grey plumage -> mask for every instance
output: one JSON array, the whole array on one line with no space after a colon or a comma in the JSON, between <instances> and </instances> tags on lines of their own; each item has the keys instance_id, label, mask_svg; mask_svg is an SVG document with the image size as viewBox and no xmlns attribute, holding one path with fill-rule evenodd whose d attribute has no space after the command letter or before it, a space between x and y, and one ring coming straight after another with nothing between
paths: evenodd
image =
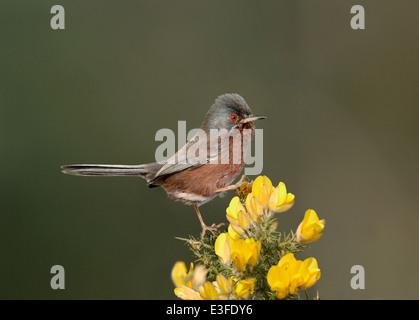
<instances>
[{"instance_id":1,"label":"grey plumage","mask_svg":"<svg viewBox=\"0 0 419 320\"><path fill-rule=\"evenodd\" d=\"M94 164L83 164L67 165L61 166L63 173L72 175L85 176L138 176L142 177L148 181L154 179L156 172L160 169L162 165L158 163L149 163L151 164L133 165L116 165Z\"/></svg>"}]
</instances>

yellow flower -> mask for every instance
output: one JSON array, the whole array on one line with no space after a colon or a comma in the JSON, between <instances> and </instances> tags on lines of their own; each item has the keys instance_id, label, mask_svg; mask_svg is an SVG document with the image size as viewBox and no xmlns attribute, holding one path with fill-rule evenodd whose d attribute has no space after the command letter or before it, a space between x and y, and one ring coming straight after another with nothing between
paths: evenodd
<instances>
[{"instance_id":1,"label":"yellow flower","mask_svg":"<svg viewBox=\"0 0 419 320\"><path fill-rule=\"evenodd\" d=\"M227 279L225 276L220 273L216 275L216 280L212 284L216 291L218 300L227 300L248 299L249 295L253 294L256 281L256 278L251 278L245 279L238 281L236 277L232 276ZM200 288L201 297L206 300L211 293L215 297L216 296L208 284L205 291L205 286ZM210 293L206 292L207 291L211 292Z\"/></svg>"},{"instance_id":2,"label":"yellow flower","mask_svg":"<svg viewBox=\"0 0 419 320\"><path fill-rule=\"evenodd\" d=\"M295 196L291 193L287 193L286 185L282 182L280 182L276 188L273 188L272 192L269 198L269 208L274 211L277 212L284 212L290 209L293 205L295 201Z\"/></svg>"},{"instance_id":3,"label":"yellow flower","mask_svg":"<svg viewBox=\"0 0 419 320\"><path fill-rule=\"evenodd\" d=\"M244 230L246 230L250 227L251 223L251 218L249 214L248 214L243 206L240 201L240 198L236 196L230 202L229 206L226 210L227 215L226 216L230 223L234 231L240 235L244 234Z\"/></svg>"},{"instance_id":4,"label":"yellow flower","mask_svg":"<svg viewBox=\"0 0 419 320\"><path fill-rule=\"evenodd\" d=\"M261 247L261 241L255 241L253 238L249 239L233 238L227 233L221 233L217 238L214 245L215 249L215 253L219 256L222 262L226 264L234 261L236 268L240 271L245 271L246 265L250 265L252 267L256 264L257 260Z\"/></svg>"},{"instance_id":5,"label":"yellow flower","mask_svg":"<svg viewBox=\"0 0 419 320\"><path fill-rule=\"evenodd\" d=\"M307 288L313 285L320 277L320 270L318 267L316 259L313 258L309 258L303 261L299 260L296 260L293 254L289 253L281 258L277 266L273 266L268 270L267 279L272 291L276 291L276 295L278 299L283 299L289 294L293 295L297 293L298 289Z\"/></svg>"},{"instance_id":6,"label":"yellow flower","mask_svg":"<svg viewBox=\"0 0 419 320\"><path fill-rule=\"evenodd\" d=\"M214 245L215 253L220 257L221 261L225 264L230 263L231 259L231 251L230 247L229 242L232 242L232 238L230 237L229 233L221 233L217 238Z\"/></svg>"},{"instance_id":7,"label":"yellow flower","mask_svg":"<svg viewBox=\"0 0 419 320\"><path fill-rule=\"evenodd\" d=\"M206 281L204 285L199 287L199 292L204 300L218 300L218 294L213 284L208 281Z\"/></svg>"},{"instance_id":8,"label":"yellow flower","mask_svg":"<svg viewBox=\"0 0 419 320\"><path fill-rule=\"evenodd\" d=\"M241 299L241 298L246 299L249 297L249 294L253 294L256 280L255 278L251 278L247 279L241 280L235 284L235 294L236 298Z\"/></svg>"},{"instance_id":9,"label":"yellow flower","mask_svg":"<svg viewBox=\"0 0 419 320\"><path fill-rule=\"evenodd\" d=\"M196 289L205 282L207 273L207 271L203 265L199 265L194 269L193 263L190 264L190 269L188 273L185 263L181 261L177 261L172 269L171 276L174 283L177 288L175 289L175 293L178 297L179 294L187 296L192 296L192 292L184 288L189 288L193 290Z\"/></svg>"},{"instance_id":10,"label":"yellow flower","mask_svg":"<svg viewBox=\"0 0 419 320\"><path fill-rule=\"evenodd\" d=\"M303 221L300 224L296 232L296 236L298 241L307 243L312 242L320 238L325 225L325 220L319 220L319 219L315 211L311 209L306 211Z\"/></svg>"},{"instance_id":11,"label":"yellow flower","mask_svg":"<svg viewBox=\"0 0 419 320\"><path fill-rule=\"evenodd\" d=\"M273 186L269 178L265 176L258 176L252 186L252 192L247 195L246 202L246 207L251 217L255 221L260 221L260 216L264 213L264 209L268 209L277 212L283 212L289 210L293 205L295 201L295 197L292 193L288 193L284 183L280 182L277 187Z\"/></svg>"},{"instance_id":12,"label":"yellow flower","mask_svg":"<svg viewBox=\"0 0 419 320\"><path fill-rule=\"evenodd\" d=\"M229 277L229 279L228 279L223 275L220 272L216 277L216 281L212 282L217 292L219 301L220 300L229 300L234 299L233 292L233 286L234 284L233 277Z\"/></svg>"},{"instance_id":13,"label":"yellow flower","mask_svg":"<svg viewBox=\"0 0 419 320\"><path fill-rule=\"evenodd\" d=\"M309 277L308 278L300 287L301 288L306 288L310 287L316 283L319 278L320 280L321 272L319 268L318 269L318 264L316 259L312 257L305 260L304 259L304 263L307 268L309 273Z\"/></svg>"},{"instance_id":14,"label":"yellow flower","mask_svg":"<svg viewBox=\"0 0 419 320\"><path fill-rule=\"evenodd\" d=\"M247 265L252 267L256 264L261 247L261 241L256 241L252 238L250 239L231 239L231 243L230 247L231 253L231 260L233 260L237 269L240 271L244 271Z\"/></svg>"},{"instance_id":15,"label":"yellow flower","mask_svg":"<svg viewBox=\"0 0 419 320\"><path fill-rule=\"evenodd\" d=\"M290 280L289 285L289 293L292 295L296 294L298 290L308 279L308 270L307 268L301 260L296 260L291 264L290 264L287 270L288 275Z\"/></svg>"},{"instance_id":16,"label":"yellow flower","mask_svg":"<svg viewBox=\"0 0 419 320\"><path fill-rule=\"evenodd\" d=\"M267 275L267 279L268 283L270 286L272 291L276 291L276 296L278 299L282 299L286 297L288 294L289 280L289 276L285 268L285 266L279 267L281 266L272 266L269 270Z\"/></svg>"},{"instance_id":17,"label":"yellow flower","mask_svg":"<svg viewBox=\"0 0 419 320\"><path fill-rule=\"evenodd\" d=\"M232 290L232 284L225 276L220 273L216 275L216 282L217 286L220 291L221 294L228 295Z\"/></svg>"},{"instance_id":18,"label":"yellow flower","mask_svg":"<svg viewBox=\"0 0 419 320\"><path fill-rule=\"evenodd\" d=\"M246 208L251 217L253 221L257 222L260 221L260 217L263 213L263 207L259 199L251 193L246 197Z\"/></svg>"},{"instance_id":19,"label":"yellow flower","mask_svg":"<svg viewBox=\"0 0 419 320\"><path fill-rule=\"evenodd\" d=\"M176 287L181 287L182 285L186 285L187 282L190 282L190 287L192 287L191 280L188 276L192 273L193 269L193 264L192 262L190 266L190 270L188 273L185 263L182 261L177 261L172 269L171 276L171 277Z\"/></svg>"},{"instance_id":20,"label":"yellow flower","mask_svg":"<svg viewBox=\"0 0 419 320\"><path fill-rule=\"evenodd\" d=\"M241 238L242 233L237 233L233 228L231 224L228 227L228 234L229 234L231 238L236 239L237 239Z\"/></svg>"},{"instance_id":21,"label":"yellow flower","mask_svg":"<svg viewBox=\"0 0 419 320\"><path fill-rule=\"evenodd\" d=\"M184 285L179 288L175 288L174 291L175 295L180 298L184 300L202 300L202 298L199 293L193 289Z\"/></svg>"},{"instance_id":22,"label":"yellow flower","mask_svg":"<svg viewBox=\"0 0 419 320\"><path fill-rule=\"evenodd\" d=\"M272 183L268 177L264 176L258 176L253 183L252 188L252 195L259 199L263 207L267 207L268 205L269 196L271 195L272 191Z\"/></svg>"},{"instance_id":23,"label":"yellow flower","mask_svg":"<svg viewBox=\"0 0 419 320\"><path fill-rule=\"evenodd\" d=\"M287 270L289 269L291 265L295 264L297 260L295 258L293 253L288 253L281 258L278 263L278 266L284 266L285 270Z\"/></svg>"},{"instance_id":24,"label":"yellow flower","mask_svg":"<svg viewBox=\"0 0 419 320\"><path fill-rule=\"evenodd\" d=\"M227 218L231 223L238 224L238 212L241 211L246 211L240 201L240 199L238 196L234 196L230 202L229 206L226 210L227 215L226 216Z\"/></svg>"}]
</instances>

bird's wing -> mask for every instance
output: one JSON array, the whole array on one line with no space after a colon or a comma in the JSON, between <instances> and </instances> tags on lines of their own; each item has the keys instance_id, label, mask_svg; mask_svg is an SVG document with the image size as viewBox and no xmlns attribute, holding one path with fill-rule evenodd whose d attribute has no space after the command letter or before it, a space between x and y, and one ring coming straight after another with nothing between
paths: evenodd
<instances>
[{"instance_id":1,"label":"bird's wing","mask_svg":"<svg viewBox=\"0 0 419 320\"><path fill-rule=\"evenodd\" d=\"M167 175L189 169L196 168L218 157L220 146L210 142L217 138L217 142L219 137L212 138L211 135L206 135L205 131L200 131L169 159L166 162L156 174L155 179Z\"/></svg>"}]
</instances>

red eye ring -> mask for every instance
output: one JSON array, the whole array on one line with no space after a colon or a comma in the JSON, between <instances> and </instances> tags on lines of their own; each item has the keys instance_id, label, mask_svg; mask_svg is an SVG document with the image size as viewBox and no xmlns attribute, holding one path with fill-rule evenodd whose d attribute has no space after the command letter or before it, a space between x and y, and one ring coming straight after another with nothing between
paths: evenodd
<instances>
[{"instance_id":1,"label":"red eye ring","mask_svg":"<svg viewBox=\"0 0 419 320\"><path fill-rule=\"evenodd\" d=\"M238 115L234 113L230 114L230 121L235 122L237 122L239 119Z\"/></svg>"}]
</instances>

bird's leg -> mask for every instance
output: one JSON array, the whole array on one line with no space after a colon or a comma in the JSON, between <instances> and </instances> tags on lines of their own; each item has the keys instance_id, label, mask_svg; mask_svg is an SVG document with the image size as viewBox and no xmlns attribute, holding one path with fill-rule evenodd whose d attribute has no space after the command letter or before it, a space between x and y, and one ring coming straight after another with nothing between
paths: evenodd
<instances>
[{"instance_id":1,"label":"bird's leg","mask_svg":"<svg viewBox=\"0 0 419 320\"><path fill-rule=\"evenodd\" d=\"M213 224L210 227L205 224L198 208L195 204L194 207L201 225L202 229L201 237L203 238L206 232L206 231L210 231L213 235L217 230L218 228L225 225L224 223L221 223L217 225ZM243 175L239 181L237 183L221 188L215 190L215 193L218 193L230 190L234 190L239 188L244 180L245 179L245 175Z\"/></svg>"},{"instance_id":2,"label":"bird's leg","mask_svg":"<svg viewBox=\"0 0 419 320\"><path fill-rule=\"evenodd\" d=\"M206 231L210 231L214 236L214 234L217 230L219 227L224 226L224 223L221 223L217 225L214 224L209 227L205 224L203 220L199 210L197 206L195 205L194 205L197 215L201 225L202 229L201 237L203 238L205 235Z\"/></svg>"},{"instance_id":3,"label":"bird's leg","mask_svg":"<svg viewBox=\"0 0 419 320\"><path fill-rule=\"evenodd\" d=\"M246 176L244 175L242 175L241 179L236 183L232 185L231 185L221 188L215 190L215 193L218 193L230 190L234 190L239 188L243 182Z\"/></svg>"}]
</instances>

